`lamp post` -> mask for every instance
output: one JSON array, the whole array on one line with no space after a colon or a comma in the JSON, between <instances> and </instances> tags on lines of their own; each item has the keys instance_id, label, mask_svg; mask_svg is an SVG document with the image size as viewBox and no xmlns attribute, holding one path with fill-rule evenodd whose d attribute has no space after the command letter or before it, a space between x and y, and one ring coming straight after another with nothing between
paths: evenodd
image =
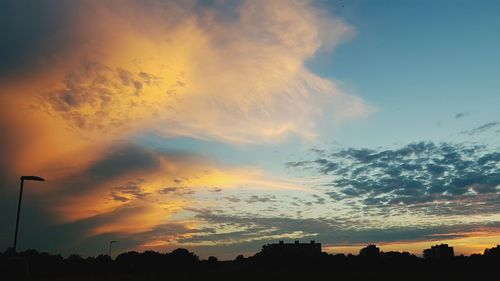
<instances>
[{"instance_id":1,"label":"lamp post","mask_svg":"<svg viewBox=\"0 0 500 281\"><path fill-rule=\"evenodd\" d=\"M111 254L112 252L112 244L118 242L116 241L112 240L114 241L110 241L109 246L109 256L111 260L112 258Z\"/></svg>"},{"instance_id":2,"label":"lamp post","mask_svg":"<svg viewBox=\"0 0 500 281\"><path fill-rule=\"evenodd\" d=\"M23 185L25 180L38 181L46 181L42 178L37 176L21 176L20 179L20 189L18 205L17 211L16 224L14 242L13 249L15 253L16 251L17 241L19 222L21 205L23 189Z\"/></svg>"}]
</instances>

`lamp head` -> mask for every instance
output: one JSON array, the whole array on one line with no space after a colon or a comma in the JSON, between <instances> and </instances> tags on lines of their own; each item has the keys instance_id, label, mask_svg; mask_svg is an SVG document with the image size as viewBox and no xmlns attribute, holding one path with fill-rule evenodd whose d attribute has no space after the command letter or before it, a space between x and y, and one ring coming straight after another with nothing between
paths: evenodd
<instances>
[{"instance_id":1,"label":"lamp head","mask_svg":"<svg viewBox=\"0 0 500 281\"><path fill-rule=\"evenodd\" d=\"M40 181L46 181L42 178L37 176L21 176L20 178L22 181L25 180Z\"/></svg>"}]
</instances>

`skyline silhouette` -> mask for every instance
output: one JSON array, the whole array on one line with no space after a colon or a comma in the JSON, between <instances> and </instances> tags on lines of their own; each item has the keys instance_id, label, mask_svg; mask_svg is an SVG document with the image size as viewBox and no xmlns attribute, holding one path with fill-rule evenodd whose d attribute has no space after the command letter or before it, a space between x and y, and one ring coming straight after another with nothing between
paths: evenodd
<instances>
[{"instance_id":1,"label":"skyline silhouette","mask_svg":"<svg viewBox=\"0 0 500 281\"><path fill-rule=\"evenodd\" d=\"M383 246L379 246L371 243L365 246L360 246L358 253L356 254L336 252L329 252L323 251L322 243L317 243L314 239L307 242L302 242L296 239L287 239L291 242L284 242L287 240L280 240L276 243L271 242L262 245L261 250L249 255L249 257L266 256L272 256L276 255L281 256L300 256L304 258L314 258L323 255L356 256L367 258L374 258L386 255L397 254L407 255L424 259L437 260L441 259L444 260L455 257L467 257L462 254L456 256L452 247L447 244L429 244L428 248L423 248L419 253L411 253L407 251L383 251ZM474 253L468 256L468 257L481 256L500 257L500 245L495 245L488 248L484 248L480 253ZM5 249L4 254L11 255L16 255L15 249L11 247ZM222 259L222 261L231 260L236 260L245 255L237 253L234 258L226 259ZM111 252L109 247L107 254L100 254L97 256L107 256L113 258L110 254ZM110 241L108 245L110 246L118 241ZM30 251L38 251L35 249L28 249L23 252ZM215 256L210 256L205 259L214 258L220 260ZM144 252L160 252L152 250L146 250ZM68 258L72 256L79 254L73 253L66 257ZM122 253L137 252L138 251L127 251ZM183 248L177 248L184 250L188 250ZM87 256L91 258L94 256ZM120 254L114 255L119 256Z\"/></svg>"},{"instance_id":2,"label":"skyline silhouette","mask_svg":"<svg viewBox=\"0 0 500 281\"><path fill-rule=\"evenodd\" d=\"M428 252L423 259L406 252L381 252L376 245L371 244L360 250L359 255L329 254L321 251L321 244L315 242L301 243L297 240L292 243L285 243L281 240L277 243L262 245L262 250L254 255L246 257L239 255L232 260L219 261L214 255L202 260L194 253L182 248L176 249L169 253L147 251L140 253L133 251L121 253L113 259L108 255L84 258L74 253L67 257L29 250L16 254L11 248L0 254L0 276L6 277L10 280L67 280L76 278L76 280L168 280L172 279L193 280L226 280L230 279L247 280L261 279L266 280L307 278L309 280L324 280L324 278L338 278L342 280L402 280L440 280L449 278L461 280L471 280L468 278L493 278L497 277L496 265L500 260L500 244L494 248L485 250L483 254L475 254L468 257L439 254L430 255ZM445 249L446 244L431 246L432 250Z\"/></svg>"}]
</instances>

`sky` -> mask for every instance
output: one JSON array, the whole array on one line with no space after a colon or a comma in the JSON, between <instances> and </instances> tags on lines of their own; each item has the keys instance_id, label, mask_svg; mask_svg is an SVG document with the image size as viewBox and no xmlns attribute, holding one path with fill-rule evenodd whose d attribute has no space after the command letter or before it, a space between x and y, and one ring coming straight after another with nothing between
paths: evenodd
<instances>
[{"instance_id":1,"label":"sky","mask_svg":"<svg viewBox=\"0 0 500 281\"><path fill-rule=\"evenodd\" d=\"M455 246L455 254L479 253L500 243L500 91L497 85L500 73L499 1L391 1L387 0L319 1L174 1L156 0L66 1L0 1L0 154L0 249L12 246L20 175L36 175L45 178L45 182L25 181L18 245L19 250L31 248L66 255L77 253L86 256L107 253L109 240L116 240L115 252L152 250L167 252L182 246L205 258L212 255L225 259L257 253L263 244L284 240L317 241L329 253L356 253L368 243L376 243L384 251L409 251L420 256L423 249L442 242Z\"/></svg>"}]
</instances>

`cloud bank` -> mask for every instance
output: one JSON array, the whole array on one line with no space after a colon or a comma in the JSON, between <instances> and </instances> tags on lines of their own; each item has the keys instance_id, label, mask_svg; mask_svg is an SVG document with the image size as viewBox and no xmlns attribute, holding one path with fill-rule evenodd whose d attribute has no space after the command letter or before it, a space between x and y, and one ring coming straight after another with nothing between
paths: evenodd
<instances>
[{"instance_id":1,"label":"cloud bank","mask_svg":"<svg viewBox=\"0 0 500 281\"><path fill-rule=\"evenodd\" d=\"M243 1L232 9L215 4L201 7L190 2L162 1L110 1L79 1L71 5L48 2L40 18L58 16L59 11L76 15L72 18L62 17L63 24L48 21L47 34L37 36L48 39L42 45L51 47L41 48L30 68L33 76L40 78L35 91L30 93L38 98L37 106L55 119L64 121L68 127L88 137L96 137L103 133L124 135L150 130L169 136L185 136L234 143L260 143L281 141L292 133L308 140L318 135L316 124L319 119L326 120L329 124L367 115L371 110L360 98L343 92L335 82L322 78L305 67L304 63L322 49L332 49L354 34L351 27L304 1Z\"/></svg>"},{"instance_id":2,"label":"cloud bank","mask_svg":"<svg viewBox=\"0 0 500 281\"><path fill-rule=\"evenodd\" d=\"M324 176L328 182L323 185L331 189L326 192L335 200L360 199L365 208L385 209L389 211L422 213L438 216L475 215L498 214L498 203L500 199L500 154L494 149L483 145L422 142L409 144L400 148L383 150L350 148L328 153L321 151L320 157L314 160L290 162L285 165L292 169L305 169Z\"/></svg>"}]
</instances>

